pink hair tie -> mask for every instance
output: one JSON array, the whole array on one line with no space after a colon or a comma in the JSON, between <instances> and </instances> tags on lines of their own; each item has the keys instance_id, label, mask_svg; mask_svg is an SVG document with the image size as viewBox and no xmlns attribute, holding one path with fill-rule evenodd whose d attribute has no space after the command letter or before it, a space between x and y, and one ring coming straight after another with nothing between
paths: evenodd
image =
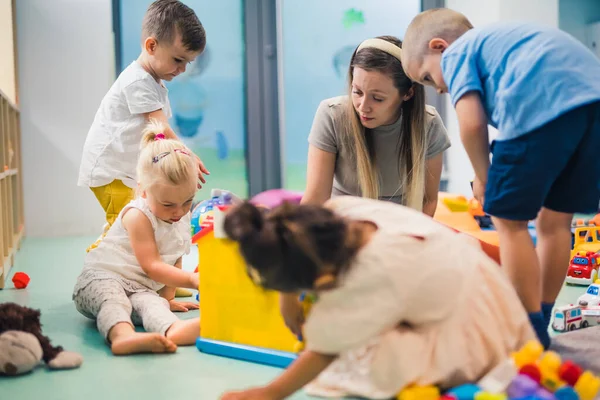
<instances>
[{"instance_id":1,"label":"pink hair tie","mask_svg":"<svg viewBox=\"0 0 600 400\"><path fill-rule=\"evenodd\" d=\"M156 135L155 136L154 140L156 141L158 140L162 140L166 138L164 134L162 133L160 133Z\"/></svg>"}]
</instances>

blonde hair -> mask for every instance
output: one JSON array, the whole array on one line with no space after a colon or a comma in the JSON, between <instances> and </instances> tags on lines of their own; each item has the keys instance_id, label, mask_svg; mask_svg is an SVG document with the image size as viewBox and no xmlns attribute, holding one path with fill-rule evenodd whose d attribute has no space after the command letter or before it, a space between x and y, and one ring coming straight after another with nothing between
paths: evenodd
<instances>
[{"instance_id":1,"label":"blonde hair","mask_svg":"<svg viewBox=\"0 0 600 400\"><path fill-rule=\"evenodd\" d=\"M145 190L159 181L177 185L195 181L197 177L193 154L184 144L177 140L164 138L164 125L157 120L151 119L143 132L143 137L141 143L141 152L138 160L137 169L137 177L140 189Z\"/></svg>"},{"instance_id":2,"label":"blonde hair","mask_svg":"<svg viewBox=\"0 0 600 400\"><path fill-rule=\"evenodd\" d=\"M439 38L443 39L450 44L469 30L473 28L472 24L462 13L446 8L437 8L424 11L417 15L411 22L407 28L404 38L403 55L402 55L405 65L407 61L420 63L428 51L429 41L435 38Z\"/></svg>"},{"instance_id":3,"label":"blonde hair","mask_svg":"<svg viewBox=\"0 0 600 400\"><path fill-rule=\"evenodd\" d=\"M401 95L408 94L412 88L413 96L408 100L403 102L399 111L402 118L401 130L397 147L399 176L401 177L398 194L402 195L403 205L422 211L425 192L425 157L426 147L425 116L425 95L423 86L411 81L405 73L398 57L393 56L384 50L369 46L356 49L352 57L349 68L348 81L349 99L345 113L341 116L344 129L347 134L343 135L347 147L355 160L359 184L362 197L378 199L380 194L379 172L376 167L376 156L371 132L362 125L356 112L351 99L353 72L355 67L367 70L375 70L390 76ZM398 47L399 52L403 42L392 36L381 36L377 37Z\"/></svg>"}]
</instances>

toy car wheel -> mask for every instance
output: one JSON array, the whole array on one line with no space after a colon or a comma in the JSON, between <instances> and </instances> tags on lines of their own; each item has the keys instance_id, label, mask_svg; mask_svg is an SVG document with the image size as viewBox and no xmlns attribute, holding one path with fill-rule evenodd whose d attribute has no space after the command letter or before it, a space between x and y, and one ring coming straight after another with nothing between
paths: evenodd
<instances>
[{"instance_id":1,"label":"toy car wheel","mask_svg":"<svg viewBox=\"0 0 600 400\"><path fill-rule=\"evenodd\" d=\"M574 331L576 328L577 327L573 324L572 323L569 327L569 331Z\"/></svg>"},{"instance_id":2,"label":"toy car wheel","mask_svg":"<svg viewBox=\"0 0 600 400\"><path fill-rule=\"evenodd\" d=\"M589 327L589 325L588 321L583 321L581 326L583 327L581 328L585 328Z\"/></svg>"}]
</instances>

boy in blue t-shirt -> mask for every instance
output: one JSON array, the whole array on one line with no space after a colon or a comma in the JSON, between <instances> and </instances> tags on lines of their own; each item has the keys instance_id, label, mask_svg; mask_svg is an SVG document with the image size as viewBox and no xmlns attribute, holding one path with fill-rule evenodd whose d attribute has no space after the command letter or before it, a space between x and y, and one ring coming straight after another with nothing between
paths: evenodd
<instances>
[{"instance_id":1,"label":"boy in blue t-shirt","mask_svg":"<svg viewBox=\"0 0 600 400\"><path fill-rule=\"evenodd\" d=\"M491 215L500 237L501 260L519 295L541 342L547 347L550 341L547 331L554 303L564 281L569 261L572 216L576 212L597 212L600 195L600 158L596 153L600 146L600 60L580 42L560 30L523 23L497 24L475 29L463 14L447 9L433 9L419 14L408 27L403 44L403 67L413 80L436 88L439 93L449 93L457 113L461 138L475 171L474 196L483 203L485 211ZM527 229L527 222L537 217L537 253ZM493 158L490 166L488 124L498 129L499 133L491 148Z\"/></svg>"}]
</instances>

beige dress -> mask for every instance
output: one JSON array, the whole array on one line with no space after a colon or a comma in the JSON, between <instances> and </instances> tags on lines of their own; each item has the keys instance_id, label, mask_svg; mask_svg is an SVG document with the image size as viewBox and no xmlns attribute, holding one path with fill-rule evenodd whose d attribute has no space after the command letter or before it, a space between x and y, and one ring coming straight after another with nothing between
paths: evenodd
<instances>
[{"instance_id":1,"label":"beige dress","mask_svg":"<svg viewBox=\"0 0 600 400\"><path fill-rule=\"evenodd\" d=\"M435 384L446 387L476 380L535 335L529 324L528 318L512 286L498 265L483 253L476 242L438 223L423 214L399 205L353 197L341 197L328 201L327 207L353 220L370 220L378 226L377 231L341 279L337 288L320 294L306 322L305 329L307 349L324 354L339 354L338 358L305 389L311 395L334 397L350 395L379 399L391 398L409 384Z\"/></svg>"}]
</instances>

